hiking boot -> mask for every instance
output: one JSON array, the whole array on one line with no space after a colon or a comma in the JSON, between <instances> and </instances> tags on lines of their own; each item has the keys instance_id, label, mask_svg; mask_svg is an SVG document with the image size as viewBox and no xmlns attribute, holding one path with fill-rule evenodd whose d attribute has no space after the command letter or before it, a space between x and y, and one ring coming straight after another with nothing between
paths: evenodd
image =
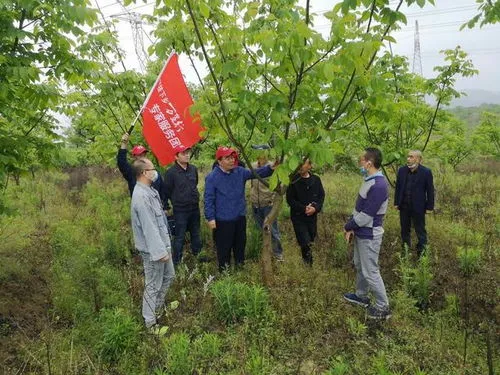
<instances>
[{"instance_id":1,"label":"hiking boot","mask_svg":"<svg viewBox=\"0 0 500 375\"><path fill-rule=\"evenodd\" d=\"M367 297L359 297L354 293L346 293L343 295L344 299L351 303L356 304L358 305L366 308L367 307L370 305L370 299Z\"/></svg>"},{"instance_id":2,"label":"hiking boot","mask_svg":"<svg viewBox=\"0 0 500 375\"><path fill-rule=\"evenodd\" d=\"M381 309L374 307L376 306L372 306L368 308L367 315L369 319L380 320L385 320L389 319L392 315L390 310L389 308Z\"/></svg>"}]
</instances>

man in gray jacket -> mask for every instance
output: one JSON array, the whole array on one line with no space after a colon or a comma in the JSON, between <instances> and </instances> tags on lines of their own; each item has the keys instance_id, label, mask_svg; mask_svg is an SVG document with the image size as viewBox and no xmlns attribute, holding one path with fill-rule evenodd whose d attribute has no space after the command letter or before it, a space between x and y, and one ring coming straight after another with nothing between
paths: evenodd
<instances>
[{"instance_id":1,"label":"man in gray jacket","mask_svg":"<svg viewBox=\"0 0 500 375\"><path fill-rule=\"evenodd\" d=\"M131 208L131 220L135 246L142 256L144 268L145 287L143 297L142 313L144 318L146 327L153 330L157 327L157 315L161 314L167 290L175 277L175 273L171 253L171 244L168 229L168 223L160 201L159 192L150 186L158 179L158 173L150 160L146 158L135 160L132 166L136 177L136 184L132 195Z\"/></svg>"}]
</instances>

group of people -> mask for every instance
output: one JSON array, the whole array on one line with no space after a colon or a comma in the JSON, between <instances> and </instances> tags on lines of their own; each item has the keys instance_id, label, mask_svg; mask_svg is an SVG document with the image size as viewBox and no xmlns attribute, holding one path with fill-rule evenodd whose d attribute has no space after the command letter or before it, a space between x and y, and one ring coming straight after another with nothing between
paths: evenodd
<instances>
[{"instance_id":1,"label":"group of people","mask_svg":"<svg viewBox=\"0 0 500 375\"><path fill-rule=\"evenodd\" d=\"M143 259L145 283L142 311L146 327L154 329L163 310L165 295L175 276L175 268L182 260L185 235L189 233L192 253L197 256L202 249L197 168L190 163L191 149L182 146L175 149L175 162L162 177L147 156L147 150L141 146L135 146L131 153L134 160L131 166L127 160L128 134L124 134L117 157L118 167L128 184L131 197L131 221L135 246ZM220 147L216 150L214 168L205 178L204 201L204 214L208 226L213 232L219 270L223 271L230 266L232 256L237 267L244 265L246 238L246 210L245 187L247 180L251 180L250 198L255 221L261 229L272 208L275 193L269 190L265 181L272 175L278 164L269 162L263 153L253 165L254 172L239 165L237 151L229 147ZM354 242L354 263L357 271L356 291L343 295L347 301L368 308L368 318L387 319L391 315L385 287L379 270L378 259L383 233L383 219L388 207L389 194L387 181L381 172L382 154L377 148L367 148L360 160L361 172L364 177L352 216L344 227L346 241ZM396 184L395 205L400 211L402 243L411 246L410 228L413 222L418 238L417 251L420 256L426 247L425 212L433 210L434 196L431 170L420 165L422 154L412 150L407 157L408 164L399 170ZM321 179L311 172L312 162L306 158L292 178L286 192L286 197L295 234L305 264L311 266L313 262L312 248L317 232L317 217L323 206L325 195ZM272 249L276 260L282 262L284 258L277 219L271 224ZM175 222L175 234L172 241L167 214L172 209ZM369 292L376 300L370 305Z\"/></svg>"}]
</instances>

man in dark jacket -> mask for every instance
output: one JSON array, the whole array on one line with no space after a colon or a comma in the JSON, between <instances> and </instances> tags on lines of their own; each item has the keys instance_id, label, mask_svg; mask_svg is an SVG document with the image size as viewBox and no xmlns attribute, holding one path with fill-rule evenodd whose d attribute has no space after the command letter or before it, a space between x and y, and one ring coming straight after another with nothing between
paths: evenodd
<instances>
[{"instance_id":1,"label":"man in dark jacket","mask_svg":"<svg viewBox=\"0 0 500 375\"><path fill-rule=\"evenodd\" d=\"M310 160L307 158L300 168L298 174L293 177L286 194L287 201L290 207L290 215L297 241L301 249L303 261L308 265L312 265L313 261L311 246L317 234L317 215L321 210L324 202L325 194L320 178L310 172L312 167Z\"/></svg>"},{"instance_id":2,"label":"man in dark jacket","mask_svg":"<svg viewBox=\"0 0 500 375\"><path fill-rule=\"evenodd\" d=\"M245 184L248 179L256 178L254 174L249 170L236 165L236 151L227 147L219 147L216 152L216 158L218 165L206 176L205 183L204 201L205 207L204 213L210 229L214 230L214 237L217 253L219 272L230 265L232 251L234 254L235 262L237 266L243 265L245 257L246 235L246 213ZM271 176L276 165L271 166L267 165L254 171L261 177Z\"/></svg>"},{"instance_id":3,"label":"man in dark jacket","mask_svg":"<svg viewBox=\"0 0 500 375\"><path fill-rule=\"evenodd\" d=\"M421 165L422 159L422 153L416 149L408 153L406 166L400 168L397 175L394 204L400 213L401 237L404 244L411 248L411 226L413 221L418 240L417 247L417 255L421 256L427 244L427 235L425 227L425 216L426 212L431 212L434 208L434 193L433 176L431 170Z\"/></svg>"},{"instance_id":4,"label":"man in dark jacket","mask_svg":"<svg viewBox=\"0 0 500 375\"><path fill-rule=\"evenodd\" d=\"M125 180L127 181L130 194L131 197L136 183L136 179L135 174L131 165L127 159L127 150L129 138L129 134L125 133L122 137L121 141L121 145L117 155L117 165ZM135 145L131 152L132 158L135 160L146 157L147 153L146 148L140 145ZM158 173L158 178L152 183L152 187L156 189L159 193L164 206L166 202L162 188L163 182L161 177Z\"/></svg>"},{"instance_id":5,"label":"man in dark jacket","mask_svg":"<svg viewBox=\"0 0 500 375\"><path fill-rule=\"evenodd\" d=\"M196 167L190 163L191 149L184 146L179 146L174 149L176 161L165 173L164 181L165 199L171 201L175 223L175 236L173 250L173 261L175 266L181 262L186 231L190 233L191 247L192 252L195 256L200 253L202 246L200 232L200 224L199 193L197 188L198 180L198 172Z\"/></svg>"}]
</instances>

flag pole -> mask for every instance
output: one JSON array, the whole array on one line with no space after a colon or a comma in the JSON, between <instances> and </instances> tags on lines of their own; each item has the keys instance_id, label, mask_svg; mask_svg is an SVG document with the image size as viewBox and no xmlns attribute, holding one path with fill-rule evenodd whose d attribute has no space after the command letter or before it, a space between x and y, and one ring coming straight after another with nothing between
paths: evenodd
<instances>
[{"instance_id":1,"label":"flag pole","mask_svg":"<svg viewBox=\"0 0 500 375\"><path fill-rule=\"evenodd\" d=\"M160 72L154 84L148 94L142 105L130 127L127 134L131 134L139 117L143 111L146 104L150 98L154 89L158 83L171 58L175 54L175 50L173 50L170 54L166 62Z\"/></svg>"}]
</instances>

